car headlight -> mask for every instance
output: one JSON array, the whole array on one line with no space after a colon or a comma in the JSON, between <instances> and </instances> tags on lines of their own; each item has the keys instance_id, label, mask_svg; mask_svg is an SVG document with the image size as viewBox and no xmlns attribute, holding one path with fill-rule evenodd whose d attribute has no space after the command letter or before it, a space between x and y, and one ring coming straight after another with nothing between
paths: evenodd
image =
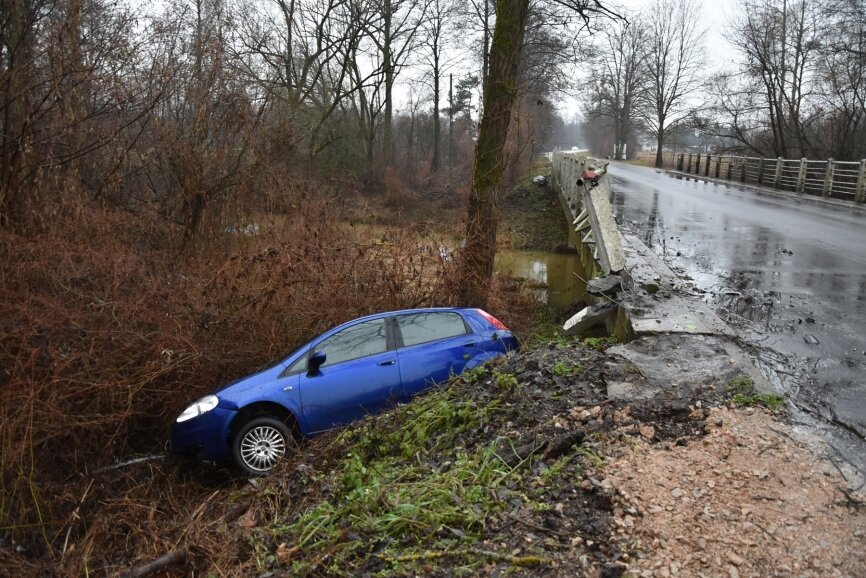
<instances>
[{"instance_id":1,"label":"car headlight","mask_svg":"<svg viewBox=\"0 0 866 578\"><path fill-rule=\"evenodd\" d=\"M218 404L219 400L217 396L213 395L209 395L200 399L189 406L177 417L176 422L181 423L187 421L214 409Z\"/></svg>"}]
</instances>

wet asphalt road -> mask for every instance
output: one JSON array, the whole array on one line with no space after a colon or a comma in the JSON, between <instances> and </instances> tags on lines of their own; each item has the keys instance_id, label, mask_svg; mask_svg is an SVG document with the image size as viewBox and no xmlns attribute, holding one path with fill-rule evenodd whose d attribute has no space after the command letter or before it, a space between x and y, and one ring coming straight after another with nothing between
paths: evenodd
<instances>
[{"instance_id":1,"label":"wet asphalt road","mask_svg":"<svg viewBox=\"0 0 866 578\"><path fill-rule=\"evenodd\" d=\"M644 240L675 269L690 277L692 293L716 306L721 317L731 323L773 371L780 385L803 410L840 429L835 445L848 445L842 452L866 469L866 398L866 212L829 207L729 186L675 178L655 170L621 163L610 164L612 201L618 220Z\"/></svg>"}]
</instances>

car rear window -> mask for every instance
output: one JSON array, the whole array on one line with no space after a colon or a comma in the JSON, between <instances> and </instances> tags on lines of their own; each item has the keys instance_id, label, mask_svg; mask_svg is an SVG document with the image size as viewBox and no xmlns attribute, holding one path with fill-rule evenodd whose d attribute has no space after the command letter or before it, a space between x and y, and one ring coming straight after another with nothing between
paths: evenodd
<instances>
[{"instance_id":1,"label":"car rear window","mask_svg":"<svg viewBox=\"0 0 866 578\"><path fill-rule=\"evenodd\" d=\"M462 318L458 313L444 312L431 312L398 316L397 321L402 337L404 346L410 346L466 334L468 331Z\"/></svg>"},{"instance_id":2,"label":"car rear window","mask_svg":"<svg viewBox=\"0 0 866 578\"><path fill-rule=\"evenodd\" d=\"M387 351L387 337L385 319L377 319L358 324L342 330L319 344L314 351L324 351L327 357L323 367Z\"/></svg>"}]
</instances>

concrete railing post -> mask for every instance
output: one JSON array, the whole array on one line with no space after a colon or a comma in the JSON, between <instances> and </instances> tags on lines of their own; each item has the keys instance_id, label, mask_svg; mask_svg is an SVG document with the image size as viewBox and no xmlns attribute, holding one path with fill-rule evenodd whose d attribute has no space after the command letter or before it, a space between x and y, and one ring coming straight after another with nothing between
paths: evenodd
<instances>
[{"instance_id":1,"label":"concrete railing post","mask_svg":"<svg viewBox=\"0 0 866 578\"><path fill-rule=\"evenodd\" d=\"M866 200L866 159L861 160L859 173L857 187L855 197L855 202L862 203Z\"/></svg>"},{"instance_id":2,"label":"concrete railing post","mask_svg":"<svg viewBox=\"0 0 866 578\"><path fill-rule=\"evenodd\" d=\"M783 166L783 159L780 155L777 159L774 178L773 181L773 188L778 189L780 185Z\"/></svg>"},{"instance_id":3,"label":"concrete railing post","mask_svg":"<svg viewBox=\"0 0 866 578\"><path fill-rule=\"evenodd\" d=\"M805 185L807 163L807 159L805 157L801 158L798 174L796 192L799 193L803 193Z\"/></svg>"},{"instance_id":4,"label":"concrete railing post","mask_svg":"<svg viewBox=\"0 0 866 578\"><path fill-rule=\"evenodd\" d=\"M832 185L835 169L834 159L831 158L827 161L825 173L825 177L822 189L822 196L827 197L831 195L832 189Z\"/></svg>"}]
</instances>

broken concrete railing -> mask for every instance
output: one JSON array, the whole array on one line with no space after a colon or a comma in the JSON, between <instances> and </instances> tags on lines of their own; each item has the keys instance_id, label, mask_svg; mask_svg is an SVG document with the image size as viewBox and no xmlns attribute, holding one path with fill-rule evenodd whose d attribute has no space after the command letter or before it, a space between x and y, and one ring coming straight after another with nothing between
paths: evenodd
<instances>
[{"instance_id":1,"label":"broken concrete railing","mask_svg":"<svg viewBox=\"0 0 866 578\"><path fill-rule=\"evenodd\" d=\"M621 288L621 279L613 274L620 272L625 266L625 258L610 201L610 186L607 174L607 164L589 157L586 151L555 152L552 159L554 180L561 195L561 199L581 243L592 249L592 258L606 277L592 280L587 292L590 304L567 322L563 329L569 333L581 333L597 325L610 323L617 316L617 308L614 303L615 292L593 290L592 285L605 279L615 279L616 292Z\"/></svg>"},{"instance_id":2,"label":"broken concrete railing","mask_svg":"<svg viewBox=\"0 0 866 578\"><path fill-rule=\"evenodd\" d=\"M571 221L580 235L581 242L593 246L593 256L604 274L617 273L625 267L625 259L609 199L610 195L610 186L606 171L607 165L589 157L585 151L567 152L560 151L553 154L553 176L563 199L563 204L569 209Z\"/></svg>"}]
</instances>

